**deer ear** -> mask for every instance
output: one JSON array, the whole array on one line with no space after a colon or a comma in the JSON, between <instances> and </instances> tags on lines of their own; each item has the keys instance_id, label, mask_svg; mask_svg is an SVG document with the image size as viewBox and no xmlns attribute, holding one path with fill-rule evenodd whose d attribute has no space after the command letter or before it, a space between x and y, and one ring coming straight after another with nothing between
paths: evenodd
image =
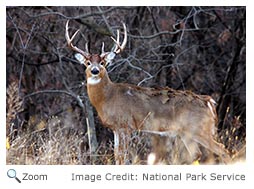
<instances>
[{"instance_id":1,"label":"deer ear","mask_svg":"<svg viewBox=\"0 0 254 189\"><path fill-rule=\"evenodd\" d=\"M81 64L85 64L85 59L83 55L79 53L76 53L74 56L77 61Z\"/></svg>"},{"instance_id":2,"label":"deer ear","mask_svg":"<svg viewBox=\"0 0 254 189\"><path fill-rule=\"evenodd\" d=\"M104 58L104 59L106 63L106 65L111 64L111 63L115 57L116 54L114 52L110 52L106 54Z\"/></svg>"}]
</instances>

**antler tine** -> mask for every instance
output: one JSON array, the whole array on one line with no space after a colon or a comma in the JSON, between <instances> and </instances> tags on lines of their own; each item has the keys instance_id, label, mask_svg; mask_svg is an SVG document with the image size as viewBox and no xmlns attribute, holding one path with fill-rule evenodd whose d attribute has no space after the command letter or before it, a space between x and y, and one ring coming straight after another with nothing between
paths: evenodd
<instances>
[{"instance_id":1,"label":"antler tine","mask_svg":"<svg viewBox=\"0 0 254 189\"><path fill-rule=\"evenodd\" d=\"M102 42L101 54L105 54L104 47L104 42Z\"/></svg>"},{"instance_id":2,"label":"antler tine","mask_svg":"<svg viewBox=\"0 0 254 189\"><path fill-rule=\"evenodd\" d=\"M113 53L114 51L117 55L118 54L123 51L127 43L127 32L126 25L123 23L122 22L124 29L124 38L122 43L120 46L120 36L119 32L120 33L118 29L117 32L117 40L111 36L111 39L115 42L115 46L113 50Z\"/></svg>"},{"instance_id":3,"label":"antler tine","mask_svg":"<svg viewBox=\"0 0 254 189\"><path fill-rule=\"evenodd\" d=\"M111 38L114 42L115 43L113 48L113 52L116 52L119 47L120 47L119 42L120 44L120 33L118 29L117 31L117 40L115 40L111 35Z\"/></svg>"},{"instance_id":4,"label":"antler tine","mask_svg":"<svg viewBox=\"0 0 254 189\"><path fill-rule=\"evenodd\" d=\"M69 20L67 20L66 24L65 39L66 37L68 47L72 49L72 50L81 54L86 58L90 55L88 51L87 50L87 46L86 49L87 52L84 51L73 45L72 42L75 37L79 31L79 30L76 31L71 38L70 38L68 30L69 30L68 23L69 25Z\"/></svg>"},{"instance_id":5,"label":"antler tine","mask_svg":"<svg viewBox=\"0 0 254 189\"><path fill-rule=\"evenodd\" d=\"M86 43L85 48L86 52L89 54L90 54L89 51L88 47L88 43Z\"/></svg>"},{"instance_id":6,"label":"antler tine","mask_svg":"<svg viewBox=\"0 0 254 189\"><path fill-rule=\"evenodd\" d=\"M121 46L121 49L124 49L127 43L127 32L126 25L123 23L122 22L124 29L124 38L123 42Z\"/></svg>"}]
</instances>

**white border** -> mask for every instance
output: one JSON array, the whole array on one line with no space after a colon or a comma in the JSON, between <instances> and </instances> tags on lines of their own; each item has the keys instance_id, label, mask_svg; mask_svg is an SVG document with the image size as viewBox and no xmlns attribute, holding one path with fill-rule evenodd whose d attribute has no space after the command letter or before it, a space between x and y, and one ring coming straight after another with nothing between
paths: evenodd
<instances>
[{"instance_id":1,"label":"white border","mask_svg":"<svg viewBox=\"0 0 254 189\"><path fill-rule=\"evenodd\" d=\"M254 93L253 91L254 87L252 81L254 81L253 56L253 35L251 25L254 17L253 13L254 8L251 4L252 1L242 0L213 0L209 1L199 0L192 1L188 0L185 1L181 0L160 0L147 0L141 1L133 0L129 1L101 0L95 0L88 2L84 0L74 0L70 1L56 0L33 1L7 0L0 2L0 20L4 27L1 27L0 32L2 40L0 40L1 50L0 48L1 61L0 65L3 72L1 80L1 104L0 117L2 121L2 125L0 128L1 140L0 147L1 151L0 162L0 167L1 188L38 188L44 188L49 186L54 187L68 188L81 186L82 187L105 187L116 188L129 186L138 187L140 183L142 186L152 188L165 185L168 187L182 187L180 186L188 187L203 188L208 185L215 187L227 187L234 188L245 187L254 181L253 171L254 165L254 150L253 146L254 142L254 113L253 109L254 105L253 101ZM5 6L18 6L45 6L49 5L54 6L94 6L98 5L117 6L121 5L132 6L169 6L171 5L178 6L182 5L187 6L199 5L200 6L223 6L247 6L247 77L247 158L247 162L242 165L214 166L129 166L46 166L9 166L5 165L5 127L6 107L5 109L6 97L6 52L5 45L6 21ZM100 174L110 171L113 173L121 173L130 172L140 174L145 171L150 172L159 171L157 172L175 173L181 171L183 174L187 172L205 173L208 174L213 171L219 173L224 173L228 174L233 173L245 173L247 177L247 181L243 183L231 182L168 182L100 182L96 183L83 182L75 183L70 181L70 175L73 171L81 173ZM47 173L52 179L47 182L31 182L19 184L7 177L5 172L10 168L15 168L18 173L27 172L38 174Z\"/></svg>"}]
</instances>

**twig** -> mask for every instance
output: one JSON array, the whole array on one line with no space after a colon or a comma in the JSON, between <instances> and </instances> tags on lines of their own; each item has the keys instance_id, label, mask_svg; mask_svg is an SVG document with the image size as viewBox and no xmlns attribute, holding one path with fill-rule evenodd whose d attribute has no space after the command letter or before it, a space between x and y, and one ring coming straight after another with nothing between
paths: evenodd
<instances>
[{"instance_id":1,"label":"twig","mask_svg":"<svg viewBox=\"0 0 254 189\"><path fill-rule=\"evenodd\" d=\"M22 39L21 35L17 26L13 20L13 19L9 13L8 12L8 16L11 22L16 30L20 40L22 47L23 53L22 58L21 71L20 69L19 80L18 89L19 95L21 90L21 85L24 68L25 60L25 53L24 53L27 48L30 41L31 41L33 30L34 32L35 24L33 24L30 32L28 36L28 38L25 44L24 43Z\"/></svg>"},{"instance_id":2,"label":"twig","mask_svg":"<svg viewBox=\"0 0 254 189\"><path fill-rule=\"evenodd\" d=\"M23 99L24 100L25 100L30 97L41 94L48 93L59 93L67 95L72 97L77 100L78 104L81 108L84 108L84 105L82 101L79 96L74 94L70 92L68 92L64 90L43 90L41 91L37 91L24 96Z\"/></svg>"}]
</instances>

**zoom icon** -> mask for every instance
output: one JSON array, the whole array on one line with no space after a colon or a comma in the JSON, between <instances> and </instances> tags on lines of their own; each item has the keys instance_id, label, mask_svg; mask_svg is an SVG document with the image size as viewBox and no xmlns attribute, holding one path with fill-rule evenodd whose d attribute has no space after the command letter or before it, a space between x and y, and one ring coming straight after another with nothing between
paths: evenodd
<instances>
[{"instance_id":1,"label":"zoom icon","mask_svg":"<svg viewBox=\"0 0 254 189\"><path fill-rule=\"evenodd\" d=\"M21 183L21 181L17 178L16 173L17 172L13 169L9 169L7 172L7 176L10 178L14 178L18 181L17 182Z\"/></svg>"}]
</instances>

